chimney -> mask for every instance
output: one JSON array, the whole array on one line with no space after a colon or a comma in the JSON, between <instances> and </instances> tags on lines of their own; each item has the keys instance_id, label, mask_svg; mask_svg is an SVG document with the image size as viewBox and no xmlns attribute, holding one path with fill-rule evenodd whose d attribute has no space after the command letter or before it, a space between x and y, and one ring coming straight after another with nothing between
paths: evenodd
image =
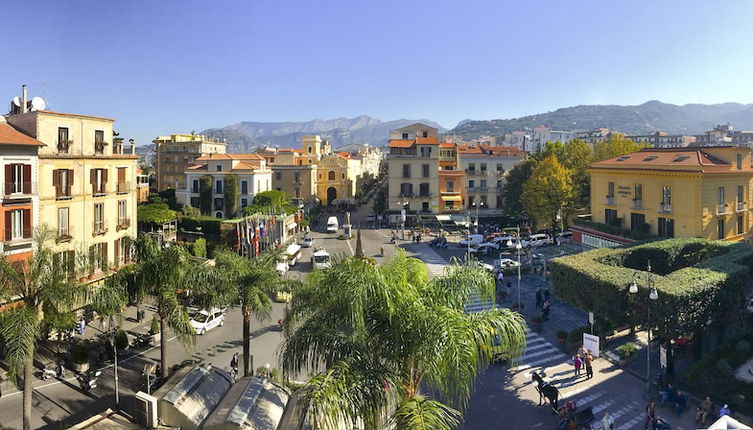
<instances>
[{"instance_id":1,"label":"chimney","mask_svg":"<svg viewBox=\"0 0 753 430\"><path fill-rule=\"evenodd\" d=\"M28 105L27 107L28 100L28 96L27 87L24 83L24 85L22 85L22 92L21 109L21 113L24 113L28 112Z\"/></svg>"}]
</instances>

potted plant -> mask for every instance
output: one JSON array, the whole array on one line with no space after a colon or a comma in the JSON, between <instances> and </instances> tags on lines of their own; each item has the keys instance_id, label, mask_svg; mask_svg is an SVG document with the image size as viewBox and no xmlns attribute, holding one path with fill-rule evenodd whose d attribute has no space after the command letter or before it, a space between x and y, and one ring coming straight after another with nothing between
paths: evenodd
<instances>
[{"instance_id":1,"label":"potted plant","mask_svg":"<svg viewBox=\"0 0 753 430\"><path fill-rule=\"evenodd\" d=\"M624 366L628 364L635 359L635 354L637 350L635 344L631 342L618 346L617 350L620 359L619 364L620 366Z\"/></svg>"},{"instance_id":2,"label":"potted plant","mask_svg":"<svg viewBox=\"0 0 753 430\"><path fill-rule=\"evenodd\" d=\"M158 319L156 315L154 315L152 319L150 330L151 335L152 333L153 339L153 345L158 345L160 340L160 324Z\"/></svg>"},{"instance_id":3,"label":"potted plant","mask_svg":"<svg viewBox=\"0 0 753 430\"><path fill-rule=\"evenodd\" d=\"M89 358L90 360L89 351L87 345L83 342L77 342L74 347L72 354L72 360L74 367L74 371L81 373L88 371L89 367Z\"/></svg>"},{"instance_id":4,"label":"potted plant","mask_svg":"<svg viewBox=\"0 0 753 430\"><path fill-rule=\"evenodd\" d=\"M567 332L563 330L560 330L556 332L556 339L559 344L562 344L567 340L568 334Z\"/></svg>"},{"instance_id":5,"label":"potted plant","mask_svg":"<svg viewBox=\"0 0 753 430\"><path fill-rule=\"evenodd\" d=\"M535 315L531 318L531 322L532 324L535 328L539 328L543 323L543 316L539 315Z\"/></svg>"}]
</instances>

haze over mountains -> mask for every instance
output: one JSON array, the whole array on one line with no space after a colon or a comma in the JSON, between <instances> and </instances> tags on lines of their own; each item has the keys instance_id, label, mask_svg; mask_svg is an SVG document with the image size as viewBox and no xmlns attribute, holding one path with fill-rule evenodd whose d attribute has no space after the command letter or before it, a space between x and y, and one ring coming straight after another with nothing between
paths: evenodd
<instances>
[{"instance_id":1,"label":"haze over mountains","mask_svg":"<svg viewBox=\"0 0 753 430\"><path fill-rule=\"evenodd\" d=\"M585 105L563 108L550 112L510 119L480 120L462 120L453 130L446 130L434 121L425 119L384 121L365 115L352 118L320 119L304 122L244 122L206 130L200 133L214 138L227 139L228 152L253 152L258 146L300 147L301 136L308 134L317 134L330 141L334 148L351 143L382 145L386 144L389 131L417 122L422 122L439 128L440 133L452 133L467 138L475 138L481 135L498 135L535 126L546 126L561 130L585 130L604 127L630 134L646 134L659 130L674 134L700 134L718 124L732 123L737 130L753 129L753 104L728 103L708 105L700 104L675 105L656 101L651 101L635 106L607 105Z\"/></svg>"}]
</instances>

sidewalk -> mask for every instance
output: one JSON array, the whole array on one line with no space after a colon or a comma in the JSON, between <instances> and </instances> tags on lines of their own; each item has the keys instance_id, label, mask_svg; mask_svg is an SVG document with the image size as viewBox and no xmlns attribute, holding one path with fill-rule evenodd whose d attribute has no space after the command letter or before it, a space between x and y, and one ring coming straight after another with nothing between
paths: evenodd
<instances>
[{"instance_id":1,"label":"sidewalk","mask_svg":"<svg viewBox=\"0 0 753 430\"><path fill-rule=\"evenodd\" d=\"M35 352L34 361L35 372L33 386L37 387L51 382L38 379L36 372L44 366L54 366L58 359L68 355L69 342L65 341L58 341L40 340L37 345ZM139 308L145 311L145 319L140 323L136 322L136 306L128 306L121 315L120 327L128 334L130 345L135 337L149 331L154 313L153 306L142 304ZM90 341L91 364L96 366L96 359L94 355L103 344L100 336L107 331L101 325L99 317L87 324L83 335L77 334L73 339ZM0 362L0 392L4 396L23 390L22 382L19 378L18 385L7 378L7 366L6 362ZM74 375L70 368L69 375ZM116 318L115 323L119 324Z\"/></svg>"}]
</instances>

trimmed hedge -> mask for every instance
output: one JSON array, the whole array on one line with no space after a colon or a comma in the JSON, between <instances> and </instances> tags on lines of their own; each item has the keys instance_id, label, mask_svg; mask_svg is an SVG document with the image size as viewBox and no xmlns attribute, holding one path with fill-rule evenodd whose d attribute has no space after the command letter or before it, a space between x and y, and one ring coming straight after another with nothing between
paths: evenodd
<instances>
[{"instance_id":1,"label":"trimmed hedge","mask_svg":"<svg viewBox=\"0 0 753 430\"><path fill-rule=\"evenodd\" d=\"M552 285L557 296L585 310L589 310L619 326L627 324L638 325L645 322L649 291L647 286L645 269L650 259L655 283L660 299L651 303L652 324L657 328L661 337L673 337L689 333L701 323L722 314L738 298L753 269L753 246L742 243L734 243L693 238L676 238L619 249L604 248L569 256L552 259L549 264ZM637 271L635 279L639 288L637 298L632 298L628 288Z\"/></svg>"}]
</instances>

